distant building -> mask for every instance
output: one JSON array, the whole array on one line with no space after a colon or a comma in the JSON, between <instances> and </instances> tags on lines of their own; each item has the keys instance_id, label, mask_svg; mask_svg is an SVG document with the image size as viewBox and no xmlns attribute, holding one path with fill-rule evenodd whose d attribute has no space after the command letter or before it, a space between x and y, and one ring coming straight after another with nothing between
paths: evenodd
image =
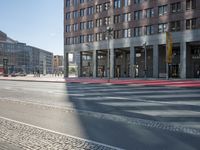
<instances>
[{"instance_id":1,"label":"distant building","mask_svg":"<svg viewBox=\"0 0 200 150\"><path fill-rule=\"evenodd\" d=\"M8 61L8 72L9 74L15 72L33 73L39 70L41 72L39 73L45 74L52 73L53 69L53 61L52 63L53 57L53 53L47 51L31 46L26 45L25 43L21 43L10 38L4 33L0 31L0 72L2 72L3 68L3 59L7 59Z\"/></svg>"},{"instance_id":2,"label":"distant building","mask_svg":"<svg viewBox=\"0 0 200 150\"><path fill-rule=\"evenodd\" d=\"M62 71L62 73L64 68L63 67L64 64L63 63L63 56L59 55L54 55L53 62L53 64L54 72L58 71Z\"/></svg>"}]
</instances>

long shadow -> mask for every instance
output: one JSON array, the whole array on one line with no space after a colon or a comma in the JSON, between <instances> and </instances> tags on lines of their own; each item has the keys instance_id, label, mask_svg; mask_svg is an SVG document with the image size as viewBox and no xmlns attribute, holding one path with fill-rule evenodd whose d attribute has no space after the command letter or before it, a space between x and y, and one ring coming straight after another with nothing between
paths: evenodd
<instances>
[{"instance_id":1,"label":"long shadow","mask_svg":"<svg viewBox=\"0 0 200 150\"><path fill-rule=\"evenodd\" d=\"M98 92L98 88L96 88L97 92L94 92L94 90L90 91L93 87L98 87L101 89L115 89L117 86L97 85L93 84L92 86L90 85L76 84L71 83L69 87L66 83L66 90L69 95L69 99L68 101L72 103L75 109L80 110L87 111L87 113L83 114L77 115L80 125L84 131L84 135L87 139L92 140L110 145L132 150L137 149L146 149L150 150L161 149L179 150L190 149L198 149L200 137L187 134L160 129L152 127L147 128L147 127L130 124L116 119L112 115L122 116L127 117L133 118L137 118L156 121L162 121L167 122L174 121L178 122L193 121L200 122L200 117L183 117L181 118L177 116L167 117L152 116L147 114L137 113L126 111L129 110L164 110L162 111L171 110L194 110L199 112L199 106L188 106L184 107L184 109L180 106L168 106L170 105L162 106L118 106L106 105L103 103L116 102L138 102L133 100L134 101L123 99L105 99L105 97L110 96L120 96L117 94L113 95L112 91L102 92ZM74 96L69 94L76 93L73 91L77 91L77 93L84 94L84 96ZM104 117L102 114L103 113L109 116L108 118ZM123 86L120 88L130 88L127 86ZM124 95L120 95L121 97L126 96ZM88 111L91 113L88 116ZM135 89L130 87L131 90Z\"/></svg>"}]
</instances>

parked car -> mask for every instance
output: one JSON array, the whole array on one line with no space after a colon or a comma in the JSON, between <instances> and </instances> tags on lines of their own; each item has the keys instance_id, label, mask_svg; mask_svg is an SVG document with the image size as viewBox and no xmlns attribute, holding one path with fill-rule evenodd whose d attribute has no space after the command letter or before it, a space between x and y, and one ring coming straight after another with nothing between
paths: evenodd
<instances>
[{"instance_id":1,"label":"parked car","mask_svg":"<svg viewBox=\"0 0 200 150\"><path fill-rule=\"evenodd\" d=\"M12 74L11 72L11 77L16 77L17 76L15 72L13 72Z\"/></svg>"},{"instance_id":2,"label":"parked car","mask_svg":"<svg viewBox=\"0 0 200 150\"><path fill-rule=\"evenodd\" d=\"M12 77L21 76L26 76L27 74L22 72L18 72L18 73L13 72L11 75Z\"/></svg>"}]
</instances>

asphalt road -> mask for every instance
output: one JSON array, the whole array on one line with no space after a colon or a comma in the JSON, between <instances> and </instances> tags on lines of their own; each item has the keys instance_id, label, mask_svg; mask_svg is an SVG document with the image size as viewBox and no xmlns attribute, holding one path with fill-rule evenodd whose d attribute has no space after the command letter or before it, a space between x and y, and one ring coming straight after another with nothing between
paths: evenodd
<instances>
[{"instance_id":1,"label":"asphalt road","mask_svg":"<svg viewBox=\"0 0 200 150\"><path fill-rule=\"evenodd\" d=\"M196 88L186 88L138 86L116 85L94 84L83 84L75 83L71 84L57 83L35 82L0 81L0 147L4 147L12 145L12 149L48 149L47 146L51 149L114 149L147 150L200 150L200 89Z\"/></svg>"}]
</instances>

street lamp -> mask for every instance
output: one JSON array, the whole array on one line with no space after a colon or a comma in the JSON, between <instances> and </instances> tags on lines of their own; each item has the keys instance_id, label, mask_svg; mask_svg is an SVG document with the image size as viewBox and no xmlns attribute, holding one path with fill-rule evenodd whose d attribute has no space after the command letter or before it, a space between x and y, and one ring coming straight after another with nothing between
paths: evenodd
<instances>
[{"instance_id":1,"label":"street lamp","mask_svg":"<svg viewBox=\"0 0 200 150\"><path fill-rule=\"evenodd\" d=\"M144 76L146 79L147 75L146 72L147 74L147 58L146 45L146 41L143 45L144 53L144 58L145 56L144 61L144 66L145 64L144 71Z\"/></svg>"},{"instance_id":2,"label":"street lamp","mask_svg":"<svg viewBox=\"0 0 200 150\"><path fill-rule=\"evenodd\" d=\"M105 32L107 36L108 48L107 47L108 53L108 72L109 70L108 75L108 82L110 82L110 47L109 47L111 36L112 38L112 34L113 28L112 28L108 26L106 29L106 32Z\"/></svg>"}]
</instances>

